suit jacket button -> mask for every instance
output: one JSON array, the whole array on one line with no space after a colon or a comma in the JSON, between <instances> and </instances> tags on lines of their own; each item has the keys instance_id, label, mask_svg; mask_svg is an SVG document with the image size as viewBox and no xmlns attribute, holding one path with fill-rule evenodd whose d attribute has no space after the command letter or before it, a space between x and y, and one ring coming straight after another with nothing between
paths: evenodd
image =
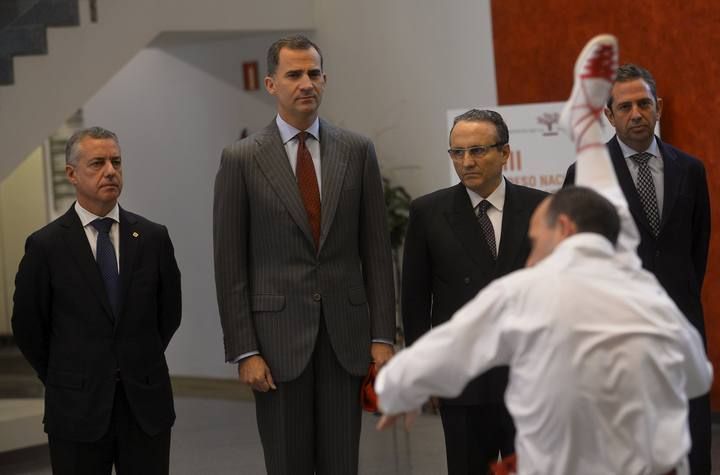
<instances>
[{"instance_id":1,"label":"suit jacket button","mask_svg":"<svg viewBox=\"0 0 720 475\"><path fill-rule=\"evenodd\" d=\"M312 298L314 301L319 302L321 300L321 296L320 293L313 293Z\"/></svg>"},{"instance_id":2,"label":"suit jacket button","mask_svg":"<svg viewBox=\"0 0 720 475\"><path fill-rule=\"evenodd\" d=\"M465 277L463 281L464 281L465 284L469 284L471 280L469 277Z\"/></svg>"}]
</instances>

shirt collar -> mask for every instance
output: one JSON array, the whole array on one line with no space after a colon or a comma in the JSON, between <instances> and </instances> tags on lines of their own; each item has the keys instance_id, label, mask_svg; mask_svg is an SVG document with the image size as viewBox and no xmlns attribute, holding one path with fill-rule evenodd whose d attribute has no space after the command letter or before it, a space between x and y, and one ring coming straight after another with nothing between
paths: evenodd
<instances>
[{"instance_id":1,"label":"shirt collar","mask_svg":"<svg viewBox=\"0 0 720 475\"><path fill-rule=\"evenodd\" d=\"M503 210L506 192L506 186L504 177L501 177L500 185L486 198L481 197L479 194L466 187L466 190L470 198L473 209L477 207L481 201L486 200L496 209L502 213Z\"/></svg>"},{"instance_id":2,"label":"shirt collar","mask_svg":"<svg viewBox=\"0 0 720 475\"><path fill-rule=\"evenodd\" d=\"M276 117L276 123L278 127L283 145L287 144L291 140L302 131L287 123L281 118L279 114ZM313 138L319 142L319 117L316 117L315 121L305 131L309 133Z\"/></svg>"},{"instance_id":3,"label":"shirt collar","mask_svg":"<svg viewBox=\"0 0 720 475\"><path fill-rule=\"evenodd\" d=\"M617 139L624 157L624 158L628 158L639 153L621 141L619 137ZM660 158L660 155L656 137L653 137L652 141L648 148L642 152L648 153L656 157Z\"/></svg>"},{"instance_id":4,"label":"shirt collar","mask_svg":"<svg viewBox=\"0 0 720 475\"><path fill-rule=\"evenodd\" d=\"M586 253L590 252L607 257L614 255L616 251L612 243L606 238L600 234L591 232L580 232L569 237L557 244L551 255L561 255L567 252L575 252L572 250L579 250Z\"/></svg>"},{"instance_id":5,"label":"shirt collar","mask_svg":"<svg viewBox=\"0 0 720 475\"><path fill-rule=\"evenodd\" d=\"M83 227L85 227L89 224L96 219L104 218L104 217L113 219L115 222L119 223L119 206L117 203L112 209L106 216L98 216L92 213L85 209L76 201L74 207L75 210L79 217Z\"/></svg>"}]
</instances>

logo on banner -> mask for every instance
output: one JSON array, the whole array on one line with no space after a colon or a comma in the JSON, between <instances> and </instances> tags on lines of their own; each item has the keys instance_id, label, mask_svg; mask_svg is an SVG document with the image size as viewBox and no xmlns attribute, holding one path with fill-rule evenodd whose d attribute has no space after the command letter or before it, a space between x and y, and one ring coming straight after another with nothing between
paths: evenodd
<instances>
[{"instance_id":1,"label":"logo on banner","mask_svg":"<svg viewBox=\"0 0 720 475\"><path fill-rule=\"evenodd\" d=\"M548 129L542 134L545 136L553 136L558 135L558 131L552 128L559 123L559 118L560 114L556 112L547 112L537 117L537 122L544 125Z\"/></svg>"}]
</instances>

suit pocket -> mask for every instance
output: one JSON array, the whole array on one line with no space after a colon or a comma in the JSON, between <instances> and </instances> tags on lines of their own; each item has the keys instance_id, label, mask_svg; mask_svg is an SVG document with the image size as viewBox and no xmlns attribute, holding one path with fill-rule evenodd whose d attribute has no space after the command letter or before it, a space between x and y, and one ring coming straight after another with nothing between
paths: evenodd
<instances>
[{"instance_id":1,"label":"suit pocket","mask_svg":"<svg viewBox=\"0 0 720 475\"><path fill-rule=\"evenodd\" d=\"M253 295L251 298L251 307L253 312L279 312L285 308L285 297L281 295Z\"/></svg>"},{"instance_id":2,"label":"suit pocket","mask_svg":"<svg viewBox=\"0 0 720 475\"><path fill-rule=\"evenodd\" d=\"M367 303L367 298L365 293L365 289L362 287L357 287L349 289L348 294L348 298L349 302L353 305L361 305Z\"/></svg>"},{"instance_id":3,"label":"suit pocket","mask_svg":"<svg viewBox=\"0 0 720 475\"><path fill-rule=\"evenodd\" d=\"M82 389L84 382L84 378L82 374L65 371L53 370L49 370L46 381L48 385L64 388L78 390Z\"/></svg>"}]
</instances>

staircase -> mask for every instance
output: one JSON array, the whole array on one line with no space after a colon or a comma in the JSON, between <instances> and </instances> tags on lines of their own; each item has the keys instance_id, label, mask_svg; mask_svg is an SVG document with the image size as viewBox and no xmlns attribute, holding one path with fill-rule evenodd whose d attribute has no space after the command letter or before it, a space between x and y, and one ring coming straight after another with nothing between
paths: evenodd
<instances>
[{"instance_id":1,"label":"staircase","mask_svg":"<svg viewBox=\"0 0 720 475\"><path fill-rule=\"evenodd\" d=\"M14 79L13 57L19 56L48 54L47 38L47 27L63 27L79 25L80 17L78 0L0 0L0 86L13 85Z\"/></svg>"},{"instance_id":2,"label":"staircase","mask_svg":"<svg viewBox=\"0 0 720 475\"><path fill-rule=\"evenodd\" d=\"M240 34L247 32L269 32L310 31L314 29L314 0L215 0L208 2L193 0L0 0L0 180L6 177L25 157L48 137L140 51L160 33L186 34L189 41L198 36Z\"/></svg>"}]
</instances>

